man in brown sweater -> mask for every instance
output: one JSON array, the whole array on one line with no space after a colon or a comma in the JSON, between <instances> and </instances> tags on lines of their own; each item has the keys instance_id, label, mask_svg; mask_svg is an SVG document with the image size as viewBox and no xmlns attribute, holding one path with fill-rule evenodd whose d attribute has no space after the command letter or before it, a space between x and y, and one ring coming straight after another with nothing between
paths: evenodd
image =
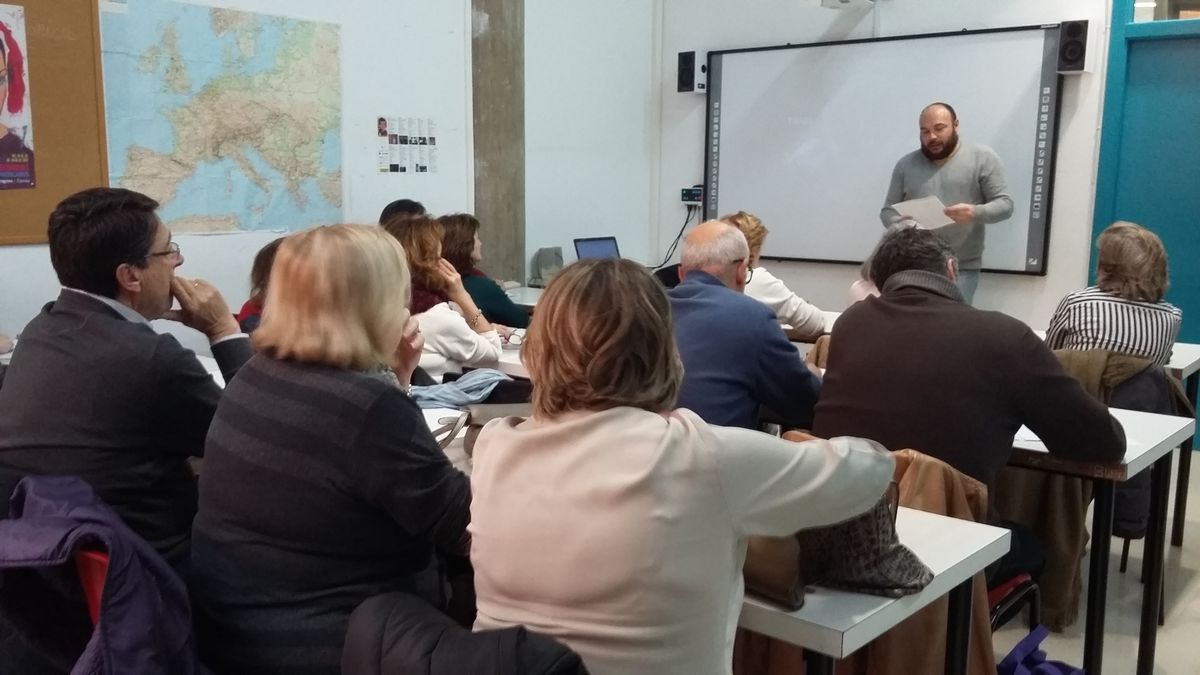
<instances>
[{"instance_id":1,"label":"man in brown sweater","mask_svg":"<svg viewBox=\"0 0 1200 675\"><path fill-rule=\"evenodd\" d=\"M1125 449L1124 431L1104 405L1087 394L1076 380L1067 374L1044 343L1023 323L1000 312L976 310L963 302L956 286L957 264L952 251L934 232L910 226L896 226L885 235L871 263L871 278L883 295L855 304L842 314L832 333L830 355L820 398L815 410L814 433L823 439L846 435L874 439L892 450L913 448L940 459L988 486L990 502L998 471L1007 463L1016 431L1023 423L1036 433L1053 455L1102 462L1120 461Z\"/></svg>"}]
</instances>

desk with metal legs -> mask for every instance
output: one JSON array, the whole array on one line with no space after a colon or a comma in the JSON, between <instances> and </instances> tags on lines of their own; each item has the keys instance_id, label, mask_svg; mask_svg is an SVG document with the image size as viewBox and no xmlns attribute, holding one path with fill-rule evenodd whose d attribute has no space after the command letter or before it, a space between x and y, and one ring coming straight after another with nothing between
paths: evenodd
<instances>
[{"instance_id":1,"label":"desk with metal legs","mask_svg":"<svg viewBox=\"0 0 1200 675\"><path fill-rule=\"evenodd\" d=\"M1174 343L1171 356L1164 369L1183 383L1187 397L1194 409L1197 403L1197 386L1200 379L1200 344L1184 343ZM1177 471L1173 525L1171 539L1172 546L1178 547L1182 546L1190 478L1191 454L1195 438L1190 436L1181 447ZM1046 335L1045 330L1034 330L1035 334L1044 339Z\"/></svg>"},{"instance_id":2,"label":"desk with metal legs","mask_svg":"<svg viewBox=\"0 0 1200 675\"><path fill-rule=\"evenodd\" d=\"M1200 344L1175 343L1171 358L1167 365L1168 371L1183 382L1187 397L1192 406L1196 408L1198 382L1200 382ZM1190 468L1195 435L1187 439L1181 447L1178 466L1174 515L1171 539L1171 546L1182 547L1186 515L1187 497L1189 489Z\"/></svg>"},{"instance_id":3,"label":"desk with metal legs","mask_svg":"<svg viewBox=\"0 0 1200 675\"><path fill-rule=\"evenodd\" d=\"M1109 465L1060 459L1049 454L1042 442L1030 439L1028 430L1024 429L1018 434L1009 465L1089 479L1095 482L1089 577L1084 643L1084 670L1090 675L1101 675L1102 665L1108 569L1113 521L1113 497L1116 482L1123 482L1147 469L1152 469L1151 511L1145 546L1146 583L1144 587L1137 674L1150 675L1153 671L1160 603L1171 451L1194 433L1195 421L1191 419L1118 409L1110 410L1124 427L1127 443L1126 455L1121 463Z\"/></svg>"},{"instance_id":4,"label":"desk with metal legs","mask_svg":"<svg viewBox=\"0 0 1200 675\"><path fill-rule=\"evenodd\" d=\"M934 573L934 580L918 594L895 599L815 587L806 595L804 607L792 613L749 595L745 598L739 622L740 627L805 648L808 674L832 674L835 660L850 655L939 598L948 595L950 604L947 621L946 674L965 674L971 619L972 588L974 576L1009 550L1011 534L1008 530L901 507L899 511L896 526L898 536Z\"/></svg>"}]
</instances>

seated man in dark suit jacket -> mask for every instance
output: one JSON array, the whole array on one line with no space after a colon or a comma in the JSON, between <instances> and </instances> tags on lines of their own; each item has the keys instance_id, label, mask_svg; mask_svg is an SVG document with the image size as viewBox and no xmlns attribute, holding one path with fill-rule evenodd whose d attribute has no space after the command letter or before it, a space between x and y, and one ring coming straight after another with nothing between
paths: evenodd
<instances>
[{"instance_id":1,"label":"seated man in dark suit jacket","mask_svg":"<svg viewBox=\"0 0 1200 675\"><path fill-rule=\"evenodd\" d=\"M64 474L80 476L138 533L174 564L187 561L191 524L197 508L197 489L186 459L202 455L205 437L222 391L198 360L172 336L155 333L148 320L168 317L204 333L227 381L249 357L252 351L221 295L207 282L174 276L183 256L154 212L159 204L145 195L121 189L96 188L66 198L50 216L48 232L50 256L63 290L22 332L0 392L0 516L6 515L12 487L25 474ZM171 310L173 299L178 301L181 309Z\"/></svg>"},{"instance_id":2,"label":"seated man in dark suit jacket","mask_svg":"<svg viewBox=\"0 0 1200 675\"><path fill-rule=\"evenodd\" d=\"M742 232L722 221L708 221L696 227L683 241L680 271L682 282L668 291L677 345L685 369L678 406L692 410L710 424L757 429L760 407L766 407L794 426L809 426L821 382L806 366L796 348L788 340L772 310L742 293L750 277L748 244Z\"/></svg>"},{"instance_id":3,"label":"seated man in dark suit jacket","mask_svg":"<svg viewBox=\"0 0 1200 675\"><path fill-rule=\"evenodd\" d=\"M1036 433L1052 454L1084 460L1113 463L1124 457L1125 432L1103 404L1092 397L1061 366L1049 348L1023 322L999 312L978 310L965 303L956 286L957 263L950 248L934 232L911 226L896 226L885 235L871 263L871 279L883 293L849 307L834 325L821 397L816 409L813 433L824 438L848 435L874 439L893 451L909 447L938 458L985 484L993 495L997 472L1007 463L1017 430L1023 423Z\"/></svg>"}]
</instances>

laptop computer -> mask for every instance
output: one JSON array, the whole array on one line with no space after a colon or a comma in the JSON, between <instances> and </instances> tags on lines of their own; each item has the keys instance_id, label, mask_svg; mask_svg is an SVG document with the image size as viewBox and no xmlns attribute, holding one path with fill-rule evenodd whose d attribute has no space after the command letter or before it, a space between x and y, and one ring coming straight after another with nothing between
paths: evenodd
<instances>
[{"instance_id":1,"label":"laptop computer","mask_svg":"<svg viewBox=\"0 0 1200 675\"><path fill-rule=\"evenodd\" d=\"M601 237L575 238L574 243L577 259L616 258L620 257L618 246L614 236Z\"/></svg>"}]
</instances>

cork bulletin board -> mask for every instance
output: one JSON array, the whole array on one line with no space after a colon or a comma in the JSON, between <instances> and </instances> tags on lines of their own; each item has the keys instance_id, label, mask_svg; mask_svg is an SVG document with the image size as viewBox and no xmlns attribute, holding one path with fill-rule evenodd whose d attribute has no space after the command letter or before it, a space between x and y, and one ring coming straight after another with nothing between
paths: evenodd
<instances>
[{"instance_id":1,"label":"cork bulletin board","mask_svg":"<svg viewBox=\"0 0 1200 675\"><path fill-rule=\"evenodd\" d=\"M3 17L18 14L12 7L24 8L22 72L16 75L10 62L8 69L10 95L17 77L23 80L18 86L27 89L27 109L15 114L10 106L0 112L0 125L19 125L35 165L31 181L18 181L0 189L0 245L45 243L47 216L61 199L84 188L108 185L108 170L100 44L98 0L0 0L0 7L11 8Z\"/></svg>"}]
</instances>

